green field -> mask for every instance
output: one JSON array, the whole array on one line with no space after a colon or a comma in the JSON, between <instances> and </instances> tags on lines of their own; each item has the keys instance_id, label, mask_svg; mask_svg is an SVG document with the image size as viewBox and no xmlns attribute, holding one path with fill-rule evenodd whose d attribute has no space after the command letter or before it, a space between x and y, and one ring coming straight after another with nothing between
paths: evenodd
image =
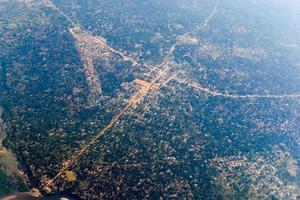
<instances>
[{"instance_id":1,"label":"green field","mask_svg":"<svg viewBox=\"0 0 300 200\"><path fill-rule=\"evenodd\" d=\"M19 177L13 176L8 176L5 171L6 171L4 167L2 166L0 166L0 196L2 196L13 193L19 191L17 192L22 192L26 191L26 187L24 183L23 184Z\"/></svg>"}]
</instances>

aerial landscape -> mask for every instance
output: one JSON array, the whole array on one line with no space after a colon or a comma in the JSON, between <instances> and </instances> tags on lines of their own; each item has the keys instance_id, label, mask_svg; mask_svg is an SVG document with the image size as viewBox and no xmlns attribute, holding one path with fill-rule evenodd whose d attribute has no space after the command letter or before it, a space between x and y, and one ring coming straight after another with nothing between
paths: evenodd
<instances>
[{"instance_id":1,"label":"aerial landscape","mask_svg":"<svg viewBox=\"0 0 300 200\"><path fill-rule=\"evenodd\" d=\"M213 199L300 199L300 2L295 0L70 0L0 0L0 199Z\"/></svg>"}]
</instances>

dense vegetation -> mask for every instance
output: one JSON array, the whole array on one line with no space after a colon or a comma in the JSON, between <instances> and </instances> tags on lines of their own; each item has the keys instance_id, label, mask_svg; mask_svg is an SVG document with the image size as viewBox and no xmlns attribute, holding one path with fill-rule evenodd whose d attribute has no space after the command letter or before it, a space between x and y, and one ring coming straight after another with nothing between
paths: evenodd
<instances>
[{"instance_id":1,"label":"dense vegetation","mask_svg":"<svg viewBox=\"0 0 300 200\"><path fill-rule=\"evenodd\" d=\"M236 1L226 0L218 6L218 1L149 0L143 1L114 0L110 1L54 0L52 5L47 1L10 1L0 5L0 104L5 109L4 118L8 125L8 137L4 144L15 153L21 166L28 176L33 186L46 193L45 182L57 174L62 164L110 123L111 119L125 107L136 92L142 87L133 81L137 79L151 82L168 63L169 70L138 103L128 109L107 132L88 148L66 172L55 180L52 191L71 194L84 199L126 199L159 198L195 199L252 197L257 198L299 198L300 180L299 166L300 158L300 127L299 98L233 98L229 95L265 95L300 94L300 57L300 29L296 26L298 15L291 13L284 3L274 0L262 1ZM91 72L100 80L101 92L91 98L89 81ZM0 193L13 189L4 173L0 172ZM77 25L85 35L80 42L70 30ZM93 43L87 39L87 34L105 37L107 43L96 42L96 36ZM138 66L123 58L116 50L138 61ZM206 90L219 92L217 96Z\"/></svg>"}]
</instances>

